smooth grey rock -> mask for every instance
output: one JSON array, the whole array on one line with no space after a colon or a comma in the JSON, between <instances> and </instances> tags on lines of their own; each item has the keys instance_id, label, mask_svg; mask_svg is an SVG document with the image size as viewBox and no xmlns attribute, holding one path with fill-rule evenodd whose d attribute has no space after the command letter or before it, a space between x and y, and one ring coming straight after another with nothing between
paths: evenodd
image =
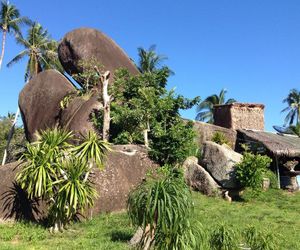
<instances>
[{"instance_id":1,"label":"smooth grey rock","mask_svg":"<svg viewBox=\"0 0 300 250\"><path fill-rule=\"evenodd\" d=\"M138 74L139 72L135 65L122 49L110 38L103 33L95 29L89 28L80 28L72 31L66 34L59 45L58 49L58 53L60 61L66 72L70 74L70 75L80 73L82 72L82 68L79 65L80 61L85 60L95 59L103 66L104 70L108 70L112 73L110 82L113 82L113 78L115 70L121 68L126 68L130 73L134 74Z\"/></svg>"},{"instance_id":2,"label":"smooth grey rock","mask_svg":"<svg viewBox=\"0 0 300 250\"><path fill-rule=\"evenodd\" d=\"M223 188L227 188L231 189L235 188L239 188L239 186L235 176L235 167L242 159L242 155L232 150L229 146L225 145L220 145L210 141L208 141L203 144L203 150L201 164L212 176Z\"/></svg>"},{"instance_id":3,"label":"smooth grey rock","mask_svg":"<svg viewBox=\"0 0 300 250\"><path fill-rule=\"evenodd\" d=\"M30 141L35 140L35 133L40 130L44 130L48 128L52 128L58 125L60 117L60 101L68 94L75 91L74 87L67 78L56 70L47 70L38 74L29 81L24 87L19 95L19 105L22 117L26 135L26 138Z\"/></svg>"},{"instance_id":4,"label":"smooth grey rock","mask_svg":"<svg viewBox=\"0 0 300 250\"><path fill-rule=\"evenodd\" d=\"M198 164L198 160L197 158L192 156L193 157L188 157L185 161L183 165L184 169L184 173L185 179L187 184L195 190L199 191L206 195L213 196L220 194L220 187L216 182L204 168Z\"/></svg>"}]
</instances>

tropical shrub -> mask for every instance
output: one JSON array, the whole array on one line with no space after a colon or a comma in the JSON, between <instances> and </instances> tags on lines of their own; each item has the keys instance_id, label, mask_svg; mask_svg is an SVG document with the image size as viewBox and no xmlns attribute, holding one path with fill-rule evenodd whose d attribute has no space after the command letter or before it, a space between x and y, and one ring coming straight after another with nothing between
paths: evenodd
<instances>
[{"instance_id":1,"label":"tropical shrub","mask_svg":"<svg viewBox=\"0 0 300 250\"><path fill-rule=\"evenodd\" d=\"M272 171L271 170L267 170L264 176L264 177L269 179L270 181L270 188L274 189L278 189L278 178L276 174Z\"/></svg>"},{"instance_id":2,"label":"tropical shrub","mask_svg":"<svg viewBox=\"0 0 300 250\"><path fill-rule=\"evenodd\" d=\"M7 159L6 161L7 163L15 161L20 157L20 155L24 150L26 142L25 143L26 139L24 133L24 129L21 127L17 126L14 130L14 134L10 143L7 154ZM14 115L9 113L8 116L0 117L0 157L1 163L4 153L4 151L7 146L7 141L14 117Z\"/></svg>"},{"instance_id":3,"label":"tropical shrub","mask_svg":"<svg viewBox=\"0 0 300 250\"><path fill-rule=\"evenodd\" d=\"M224 133L217 131L213 134L213 135L211 140L216 143L220 145L225 144L229 145L230 147L230 143L229 141L226 137Z\"/></svg>"},{"instance_id":4,"label":"tropical shrub","mask_svg":"<svg viewBox=\"0 0 300 250\"><path fill-rule=\"evenodd\" d=\"M210 246L212 250L233 250L238 249L238 240L239 240L237 235L233 229L227 225L223 223L220 223L214 230L211 235L210 240Z\"/></svg>"},{"instance_id":5,"label":"tropical shrub","mask_svg":"<svg viewBox=\"0 0 300 250\"><path fill-rule=\"evenodd\" d=\"M236 167L236 177L242 187L244 188L248 187L257 190L261 190L262 188L263 179L267 171L269 166L272 161L268 156L264 156L259 154L254 154L247 151L245 151L243 155L243 159Z\"/></svg>"},{"instance_id":6,"label":"tropical shrub","mask_svg":"<svg viewBox=\"0 0 300 250\"><path fill-rule=\"evenodd\" d=\"M73 146L70 142L75 140L73 133L58 128L53 130L45 130L40 133L36 142L27 145L26 150L22 157L23 162L21 170L17 176L17 181L20 185L27 193L30 198L39 198L45 200L49 205L49 219L54 231L61 230L66 223L73 219L77 212L93 205L93 201L97 194L91 182L90 175L94 162L101 169L103 166L103 159L109 148L107 143L98 139L97 135L91 131L80 141L78 146Z\"/></svg>"},{"instance_id":7,"label":"tropical shrub","mask_svg":"<svg viewBox=\"0 0 300 250\"><path fill-rule=\"evenodd\" d=\"M184 181L182 171L176 168L163 167L149 177L129 195L128 204L128 213L131 220L134 225L143 229L143 234L139 246L141 248L152 246L156 249L199 249L203 239L202 229L197 222L193 222L191 217L193 209L193 204L190 191Z\"/></svg>"}]
</instances>

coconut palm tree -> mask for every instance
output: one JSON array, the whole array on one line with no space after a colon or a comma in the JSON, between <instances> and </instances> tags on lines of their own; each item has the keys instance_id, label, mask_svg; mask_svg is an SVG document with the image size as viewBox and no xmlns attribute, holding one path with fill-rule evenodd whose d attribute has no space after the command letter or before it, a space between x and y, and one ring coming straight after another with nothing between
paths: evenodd
<instances>
[{"instance_id":1,"label":"coconut palm tree","mask_svg":"<svg viewBox=\"0 0 300 250\"><path fill-rule=\"evenodd\" d=\"M27 38L23 38L22 33L17 34L16 39L17 43L23 46L25 49L22 51L7 64L8 68L9 67L18 62L25 57L28 56L29 58L26 68L25 77L25 83L35 75L44 70L53 68L63 72L62 67L58 59L57 52L57 43L55 40L51 39L47 31L43 29L39 23L33 23L28 31ZM18 107L17 113L10 131L6 149L3 158L2 165L4 165L6 161L6 157L8 150L10 142L12 138L14 132L14 128L20 111Z\"/></svg>"},{"instance_id":2,"label":"coconut palm tree","mask_svg":"<svg viewBox=\"0 0 300 250\"><path fill-rule=\"evenodd\" d=\"M143 48L138 48L138 53L139 59L138 68L141 73L152 72L158 69L162 62L167 59L167 57L162 55L158 55L155 51L156 47L156 45L151 45L149 49L147 50L146 50Z\"/></svg>"},{"instance_id":3,"label":"coconut palm tree","mask_svg":"<svg viewBox=\"0 0 300 250\"><path fill-rule=\"evenodd\" d=\"M25 57L28 56L28 62L26 68L25 77L25 81L32 78L35 75L44 70L53 68L62 71L62 67L59 62L57 52L57 41L53 40L45 29L38 23L33 23L29 29L26 39L21 35L17 35L16 38L17 43L23 46L24 50L22 51L10 61L7 65L9 67L18 62Z\"/></svg>"},{"instance_id":4,"label":"coconut palm tree","mask_svg":"<svg viewBox=\"0 0 300 250\"><path fill-rule=\"evenodd\" d=\"M19 10L15 6L11 4L10 5L8 1L2 1L1 3L0 16L0 28L2 31L2 46L0 58L0 70L1 68L5 51L6 37L8 33L20 34L20 26L23 24L29 24L32 22L26 17L21 17L20 14Z\"/></svg>"},{"instance_id":5,"label":"coconut palm tree","mask_svg":"<svg viewBox=\"0 0 300 250\"><path fill-rule=\"evenodd\" d=\"M288 113L285 118L285 126L286 124L290 125L293 125L296 120L296 125L300 124L300 119L299 115L300 111L300 91L299 91L296 89L291 89L290 92L287 97L283 101L283 103L287 103L289 105L280 112L288 112Z\"/></svg>"},{"instance_id":6,"label":"coconut palm tree","mask_svg":"<svg viewBox=\"0 0 300 250\"><path fill-rule=\"evenodd\" d=\"M222 89L219 94L219 95L214 94L214 95L209 96L203 101L198 105L197 110L197 114L195 119L200 121L204 121L208 123L213 123L213 108L215 105L230 104L236 102L236 100L232 98L231 98L226 101L225 100L225 96L227 92L227 90L226 89Z\"/></svg>"}]
</instances>

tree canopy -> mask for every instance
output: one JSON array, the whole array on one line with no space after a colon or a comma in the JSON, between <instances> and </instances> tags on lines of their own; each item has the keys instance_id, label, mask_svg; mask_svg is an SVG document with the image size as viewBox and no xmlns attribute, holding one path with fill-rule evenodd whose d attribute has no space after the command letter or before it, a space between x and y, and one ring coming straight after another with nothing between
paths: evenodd
<instances>
[{"instance_id":1,"label":"tree canopy","mask_svg":"<svg viewBox=\"0 0 300 250\"><path fill-rule=\"evenodd\" d=\"M21 60L26 57L28 57L28 60L25 73L25 81L31 78L35 75L44 70L49 69L56 69L60 71L63 71L58 59L57 50L58 43L50 37L48 31L43 28L40 23L33 23L29 30L25 39L20 33L16 37L16 42L25 48L11 60L7 65L9 67L13 65Z\"/></svg>"}]
</instances>

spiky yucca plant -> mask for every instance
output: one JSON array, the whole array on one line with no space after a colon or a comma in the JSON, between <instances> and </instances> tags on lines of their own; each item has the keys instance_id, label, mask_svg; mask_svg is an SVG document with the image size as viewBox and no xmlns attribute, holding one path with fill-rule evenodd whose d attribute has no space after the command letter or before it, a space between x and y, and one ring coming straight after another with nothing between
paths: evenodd
<instances>
[{"instance_id":1,"label":"spiky yucca plant","mask_svg":"<svg viewBox=\"0 0 300 250\"><path fill-rule=\"evenodd\" d=\"M193 204L190 191L183 179L182 172L178 169L171 169L164 167L151 176L131 193L128 200L128 210L129 216L133 224L143 229L143 234L139 244L139 248L147 249L153 246L158 249L198 249L199 245L202 238L201 229L197 227L197 223L191 223L191 217Z\"/></svg>"},{"instance_id":2,"label":"spiky yucca plant","mask_svg":"<svg viewBox=\"0 0 300 250\"><path fill-rule=\"evenodd\" d=\"M53 226L53 231L62 230L63 226L75 216L78 211L93 205L93 201L97 194L89 178L93 162L96 162L99 168L103 169L103 159L106 153L109 149L109 145L98 138L95 132L89 132L88 136L84 137L78 146L71 145L70 142L75 140L73 133L59 129L48 130L43 131L37 136L38 140L35 142L27 145L27 150L23 155L22 159L24 162L23 167L17 177L18 182L24 190L26 190L30 198L41 198L49 203L49 218Z\"/></svg>"}]
</instances>

